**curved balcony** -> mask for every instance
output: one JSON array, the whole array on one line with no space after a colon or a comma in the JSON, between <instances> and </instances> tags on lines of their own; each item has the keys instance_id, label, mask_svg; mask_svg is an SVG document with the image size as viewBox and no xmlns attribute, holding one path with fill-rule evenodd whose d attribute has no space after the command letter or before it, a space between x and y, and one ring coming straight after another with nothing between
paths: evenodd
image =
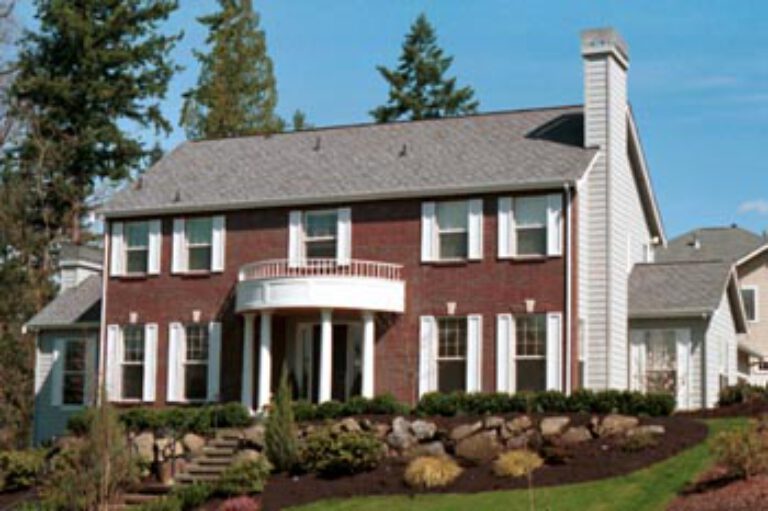
<instances>
[{"instance_id":1,"label":"curved balcony","mask_svg":"<svg viewBox=\"0 0 768 511\"><path fill-rule=\"evenodd\" d=\"M351 260L346 264L340 264L334 259L308 259L298 263L285 259L275 259L248 264L240 268L236 307L238 312L288 308L321 308L403 312L405 304L405 286L401 276L403 267L395 264L372 261Z\"/></svg>"}]
</instances>

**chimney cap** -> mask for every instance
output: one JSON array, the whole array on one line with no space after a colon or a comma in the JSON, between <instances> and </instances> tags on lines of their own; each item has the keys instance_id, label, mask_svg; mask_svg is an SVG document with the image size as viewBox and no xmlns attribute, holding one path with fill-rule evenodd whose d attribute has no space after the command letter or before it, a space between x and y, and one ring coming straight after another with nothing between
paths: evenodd
<instances>
[{"instance_id":1,"label":"chimney cap","mask_svg":"<svg viewBox=\"0 0 768 511\"><path fill-rule=\"evenodd\" d=\"M626 42L617 30L610 27L583 30L581 34L581 48L583 57L611 54L627 68L629 61L629 50Z\"/></svg>"}]
</instances>

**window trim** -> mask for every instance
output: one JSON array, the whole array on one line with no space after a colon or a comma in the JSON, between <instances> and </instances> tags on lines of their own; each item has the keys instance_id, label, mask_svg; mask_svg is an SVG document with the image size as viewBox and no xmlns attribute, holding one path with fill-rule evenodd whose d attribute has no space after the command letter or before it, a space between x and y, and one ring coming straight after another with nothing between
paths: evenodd
<instances>
[{"instance_id":1,"label":"window trim","mask_svg":"<svg viewBox=\"0 0 768 511\"><path fill-rule=\"evenodd\" d=\"M517 379L520 372L517 365L518 361L542 361L544 364L544 392L548 389L548 337L548 331L549 327L548 320L548 313L544 312L535 312L529 313L516 314L514 317L514 344L515 342L513 361L515 365L514 372L514 380L512 384L515 392L519 392ZM521 355L519 348L520 337L517 333L522 321L525 321L528 317L532 318L537 316L542 318L544 329L539 333L543 336L541 343L543 354L539 355Z\"/></svg>"},{"instance_id":2,"label":"window trim","mask_svg":"<svg viewBox=\"0 0 768 511\"><path fill-rule=\"evenodd\" d=\"M63 349L60 355L62 357L61 376L61 403L59 408L63 410L75 410L83 408L87 405L88 397L88 385L87 381L88 375L88 343L89 339L86 337L66 337L61 339L61 344ZM65 403L66 389L66 378L67 374L83 374L82 392L83 398L82 403ZM82 371L77 371L67 370L66 363L69 345L74 342L79 342L83 344L83 367Z\"/></svg>"},{"instance_id":3,"label":"window trim","mask_svg":"<svg viewBox=\"0 0 768 511\"><path fill-rule=\"evenodd\" d=\"M304 261L308 261L308 244L319 242L333 242L334 248L334 253L333 257L319 258L322 259L329 259L338 260L339 224L339 210L335 208L330 208L326 209L306 210L302 211L301 226L301 250ZM310 216L321 216L323 215L333 216L336 227L334 235L320 236L310 238L308 234L308 220Z\"/></svg>"},{"instance_id":4,"label":"window trim","mask_svg":"<svg viewBox=\"0 0 768 511\"><path fill-rule=\"evenodd\" d=\"M144 392L144 381L146 377L146 351L147 347L146 330L146 325L142 324L129 324L123 326L121 329L120 341L122 344L120 366L120 402L129 403L138 403L143 402ZM123 370L126 365L131 366L142 366L143 369L142 373L141 390L139 398L129 397L125 397L124 373ZM142 342L142 350L143 356L141 361L126 361L125 338L126 340L125 331L130 328L134 328L141 332Z\"/></svg>"},{"instance_id":5,"label":"window trim","mask_svg":"<svg viewBox=\"0 0 768 511\"><path fill-rule=\"evenodd\" d=\"M435 234L435 253L436 257L434 262L438 263L447 263L464 262L469 260L470 242L470 222L469 218L470 208L470 199L460 199L458 200L444 200L435 202L434 228ZM442 228L440 225L440 216L439 212L441 203L442 205L451 204L456 205L463 204L465 211L465 228ZM465 248L466 255L462 257L444 257L442 254L441 234L462 234L466 235Z\"/></svg>"},{"instance_id":6,"label":"window trim","mask_svg":"<svg viewBox=\"0 0 768 511\"><path fill-rule=\"evenodd\" d=\"M122 277L142 277L149 274L150 260L150 248L151 228L149 220L138 220L136 221L129 221L123 222L123 240L124 238L122 254L124 271ZM128 234L129 226L137 224L146 224L146 232L147 236L145 245L137 249L137 247L130 247ZM128 256L131 251L145 251L145 265L146 269L143 271L134 272L130 271L128 263L129 259Z\"/></svg>"},{"instance_id":7,"label":"window trim","mask_svg":"<svg viewBox=\"0 0 768 511\"><path fill-rule=\"evenodd\" d=\"M445 361L452 362L463 361L465 365L465 373L463 378L462 391L467 393L467 387L468 375L470 370L469 339L469 316L453 316L448 315L444 316L434 316L435 326L436 343L434 357L434 361L436 374L435 387L434 391L439 392L440 382L440 362ZM443 357L440 355L441 321L451 320L463 325L464 331L464 337L463 341L464 357L453 356L449 357Z\"/></svg>"},{"instance_id":8,"label":"window trim","mask_svg":"<svg viewBox=\"0 0 768 511\"><path fill-rule=\"evenodd\" d=\"M755 285L745 285L741 287L740 291L742 294L742 302L744 301L743 294L744 291L750 291L753 293L754 313L754 317L750 319L746 307L744 309L745 315L745 319L750 323L757 323L760 321L759 300L759 286Z\"/></svg>"},{"instance_id":9,"label":"window trim","mask_svg":"<svg viewBox=\"0 0 768 511\"><path fill-rule=\"evenodd\" d=\"M184 229L184 234L183 238L186 261L186 274L205 274L212 273L214 243L213 242L214 221L212 216L197 216L185 218ZM190 223L196 220L209 220L211 224L210 239L209 243L191 243L189 239L189 229ZM209 259L207 267L192 269L190 266L191 256L190 258L192 248L209 248Z\"/></svg>"},{"instance_id":10,"label":"window trim","mask_svg":"<svg viewBox=\"0 0 768 511\"><path fill-rule=\"evenodd\" d=\"M181 400L182 403L204 403L208 402L208 383L210 359L210 327L208 323L199 322L183 323L184 347L181 360L183 372L181 380L183 384ZM186 369L188 365L202 366L206 367L205 375L206 379L205 386L205 395L201 398L187 398ZM187 358L189 345L189 336L188 327L196 327L201 329L205 334L207 349L207 353L205 359L190 360Z\"/></svg>"},{"instance_id":11,"label":"window trim","mask_svg":"<svg viewBox=\"0 0 768 511\"><path fill-rule=\"evenodd\" d=\"M545 194L541 195L527 195L515 197L512 204L512 216L516 219L512 228L515 230L514 235L517 241L514 254L512 256L513 259L521 260L528 259L540 259L555 256L550 256L548 248L549 224L549 198L550 194ZM521 201L528 199L538 199L544 200L545 205L543 221L538 223L521 224L518 220L517 208ZM536 231L539 230L544 230L544 250L542 253L525 254L520 254L519 235L521 231Z\"/></svg>"}]
</instances>

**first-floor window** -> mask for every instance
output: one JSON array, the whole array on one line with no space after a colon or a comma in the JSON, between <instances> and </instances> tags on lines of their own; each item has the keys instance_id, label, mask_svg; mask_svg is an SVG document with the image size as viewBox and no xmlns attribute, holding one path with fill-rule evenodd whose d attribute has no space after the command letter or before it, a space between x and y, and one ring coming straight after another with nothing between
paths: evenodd
<instances>
[{"instance_id":1,"label":"first-floor window","mask_svg":"<svg viewBox=\"0 0 768 511\"><path fill-rule=\"evenodd\" d=\"M72 339L66 341L64 345L63 366L63 382L62 403L65 405L81 405L85 403L86 367L86 341L78 339Z\"/></svg>"},{"instance_id":2,"label":"first-floor window","mask_svg":"<svg viewBox=\"0 0 768 511\"><path fill-rule=\"evenodd\" d=\"M438 318L437 322L438 330L438 349L437 353L438 391L443 393L466 390L467 376L467 323L466 318L451 318Z\"/></svg>"},{"instance_id":3,"label":"first-floor window","mask_svg":"<svg viewBox=\"0 0 768 511\"><path fill-rule=\"evenodd\" d=\"M516 335L516 391L542 391L546 389L547 376L546 351L547 329L547 314L527 314L515 317Z\"/></svg>"},{"instance_id":4,"label":"first-floor window","mask_svg":"<svg viewBox=\"0 0 768 511\"><path fill-rule=\"evenodd\" d=\"M186 344L184 366L185 400L205 400L207 396L207 383L209 348L209 338L207 325L197 324L191 324L186 326Z\"/></svg>"},{"instance_id":5,"label":"first-floor window","mask_svg":"<svg viewBox=\"0 0 768 511\"><path fill-rule=\"evenodd\" d=\"M123 331L122 389L122 398L128 400L140 400L142 397L144 373L145 346L144 331L143 325L131 325L125 327Z\"/></svg>"}]
</instances>

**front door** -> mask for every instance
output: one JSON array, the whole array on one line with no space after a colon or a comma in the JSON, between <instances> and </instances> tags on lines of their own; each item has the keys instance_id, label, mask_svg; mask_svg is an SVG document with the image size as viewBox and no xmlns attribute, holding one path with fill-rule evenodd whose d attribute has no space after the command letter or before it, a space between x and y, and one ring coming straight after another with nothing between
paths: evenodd
<instances>
[{"instance_id":1,"label":"front door","mask_svg":"<svg viewBox=\"0 0 768 511\"><path fill-rule=\"evenodd\" d=\"M668 393L675 396L678 409L685 409L690 408L689 374L690 358L690 331L686 329L660 329L656 330L633 330L630 349L631 389L645 392Z\"/></svg>"}]
</instances>

